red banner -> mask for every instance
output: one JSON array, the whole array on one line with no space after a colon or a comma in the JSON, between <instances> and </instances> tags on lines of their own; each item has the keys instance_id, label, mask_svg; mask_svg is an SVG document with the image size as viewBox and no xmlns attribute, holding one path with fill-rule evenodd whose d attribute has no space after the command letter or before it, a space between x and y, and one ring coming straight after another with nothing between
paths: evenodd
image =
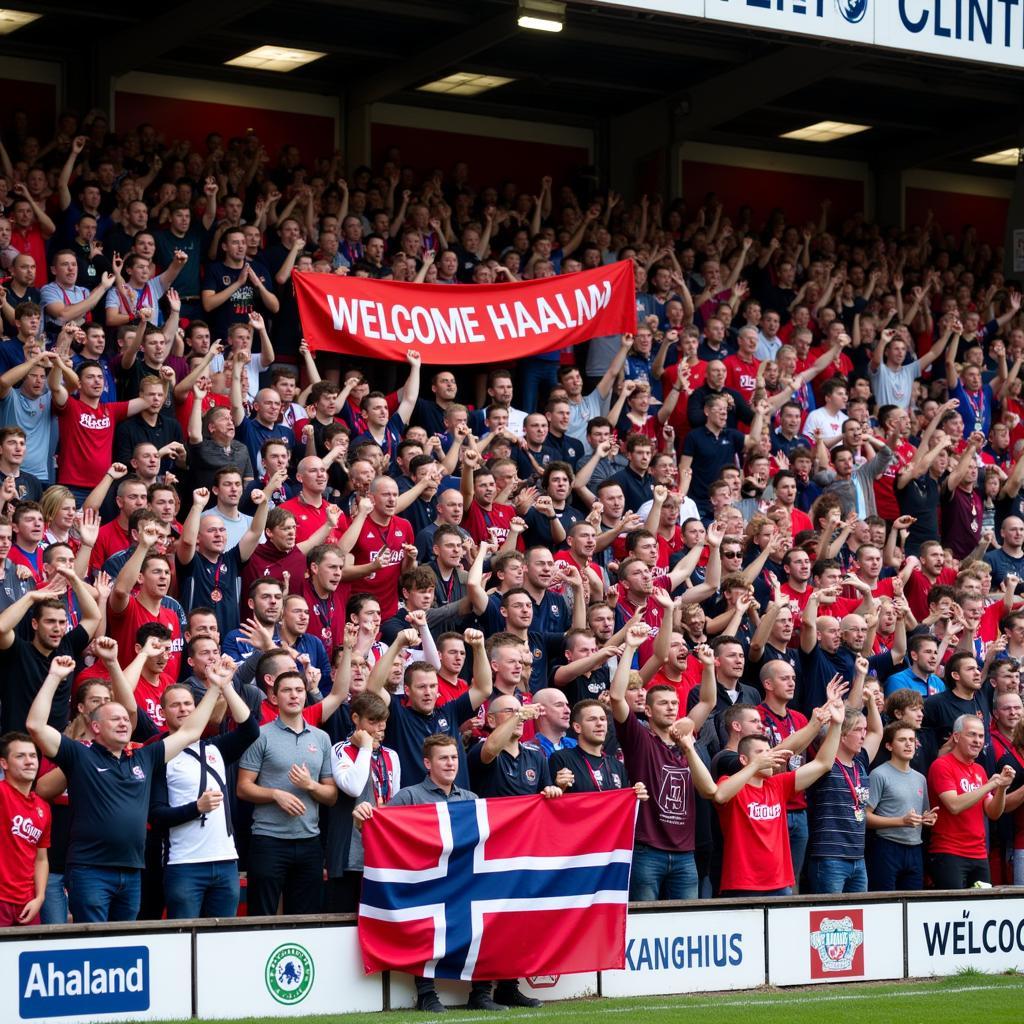
<instances>
[{"instance_id":1,"label":"red banner","mask_svg":"<svg viewBox=\"0 0 1024 1024\"><path fill-rule=\"evenodd\" d=\"M410 347L420 352L423 362L448 365L502 363L581 343L595 337L632 332L636 325L633 263L622 261L593 270L530 281L483 285L414 284L328 274L294 273L293 278L304 335L312 350L335 352L363 357L403 360Z\"/></svg>"}]
</instances>

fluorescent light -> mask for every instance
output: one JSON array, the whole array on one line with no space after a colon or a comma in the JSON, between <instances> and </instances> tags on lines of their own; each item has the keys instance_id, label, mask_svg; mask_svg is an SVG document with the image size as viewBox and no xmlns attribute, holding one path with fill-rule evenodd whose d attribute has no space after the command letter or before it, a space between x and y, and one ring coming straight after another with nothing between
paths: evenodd
<instances>
[{"instance_id":1,"label":"fluorescent light","mask_svg":"<svg viewBox=\"0 0 1024 1024\"><path fill-rule=\"evenodd\" d=\"M0 9L0 35L7 35L28 24L40 18L40 14L24 12L24 11L5 9Z\"/></svg>"},{"instance_id":2,"label":"fluorescent light","mask_svg":"<svg viewBox=\"0 0 1024 1024\"><path fill-rule=\"evenodd\" d=\"M321 52L271 45L264 45L225 62L228 65L268 71L289 72L325 56L325 52Z\"/></svg>"},{"instance_id":3,"label":"fluorescent light","mask_svg":"<svg viewBox=\"0 0 1024 1024\"><path fill-rule=\"evenodd\" d=\"M523 15L518 18L517 23L519 27L526 29L556 33L562 31L563 23L555 20Z\"/></svg>"},{"instance_id":4,"label":"fluorescent light","mask_svg":"<svg viewBox=\"0 0 1024 1024\"><path fill-rule=\"evenodd\" d=\"M418 87L418 91L424 91L449 95L468 96L476 95L512 82L513 78L490 75L461 72L457 72L440 79L432 81Z\"/></svg>"},{"instance_id":5,"label":"fluorescent light","mask_svg":"<svg viewBox=\"0 0 1024 1024\"><path fill-rule=\"evenodd\" d=\"M1004 166L1016 167L1020 159L1020 150L1016 147L1007 149L974 158L973 162Z\"/></svg>"},{"instance_id":6,"label":"fluorescent light","mask_svg":"<svg viewBox=\"0 0 1024 1024\"><path fill-rule=\"evenodd\" d=\"M517 7L517 23L519 27L531 30L555 33L560 32L564 26L565 4L559 0L519 0Z\"/></svg>"},{"instance_id":7,"label":"fluorescent light","mask_svg":"<svg viewBox=\"0 0 1024 1024\"><path fill-rule=\"evenodd\" d=\"M781 138L815 142L829 142L869 130L870 126L833 121L822 121L802 128L781 134Z\"/></svg>"}]
</instances>

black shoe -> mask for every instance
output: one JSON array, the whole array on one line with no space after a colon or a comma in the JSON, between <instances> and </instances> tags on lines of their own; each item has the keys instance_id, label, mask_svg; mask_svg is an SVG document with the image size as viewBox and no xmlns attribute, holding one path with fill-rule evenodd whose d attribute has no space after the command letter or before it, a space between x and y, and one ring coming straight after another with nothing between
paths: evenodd
<instances>
[{"instance_id":1,"label":"black shoe","mask_svg":"<svg viewBox=\"0 0 1024 1024\"><path fill-rule=\"evenodd\" d=\"M508 1007L535 1008L544 1005L541 1000L527 996L517 986L508 990L504 990L499 987L496 991L494 997L496 1002Z\"/></svg>"},{"instance_id":2,"label":"black shoe","mask_svg":"<svg viewBox=\"0 0 1024 1024\"><path fill-rule=\"evenodd\" d=\"M447 1012L447 1008L440 1000L435 991L417 998L416 1010L432 1013L443 1013Z\"/></svg>"},{"instance_id":3,"label":"black shoe","mask_svg":"<svg viewBox=\"0 0 1024 1024\"><path fill-rule=\"evenodd\" d=\"M487 1011L505 1011L508 1007L497 1002L489 995L484 994L471 994L467 1004L468 1009Z\"/></svg>"}]
</instances>

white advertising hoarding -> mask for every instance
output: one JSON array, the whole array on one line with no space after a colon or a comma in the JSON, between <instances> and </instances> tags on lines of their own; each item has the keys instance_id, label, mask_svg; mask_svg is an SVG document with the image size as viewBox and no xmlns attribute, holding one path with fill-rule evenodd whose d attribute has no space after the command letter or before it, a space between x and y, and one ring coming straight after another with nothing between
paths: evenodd
<instances>
[{"instance_id":1,"label":"white advertising hoarding","mask_svg":"<svg viewBox=\"0 0 1024 1024\"><path fill-rule=\"evenodd\" d=\"M99 1020L112 1021L178 1020L191 1017L191 936L187 934L133 934L123 936L0 941L0 1020L7 1022L31 1021L35 1024L82 1024Z\"/></svg>"},{"instance_id":2,"label":"white advertising hoarding","mask_svg":"<svg viewBox=\"0 0 1024 1024\"><path fill-rule=\"evenodd\" d=\"M727 22L740 25L870 45L873 37L873 22L869 15L870 0L705 0L705 17L710 20Z\"/></svg>"},{"instance_id":3,"label":"white advertising hoarding","mask_svg":"<svg viewBox=\"0 0 1024 1024\"><path fill-rule=\"evenodd\" d=\"M718 912L708 911L631 914L627 920L626 970L601 972L602 995L609 996L653 995L755 988L765 983L764 915L762 910L724 909Z\"/></svg>"},{"instance_id":4,"label":"white advertising hoarding","mask_svg":"<svg viewBox=\"0 0 1024 1024\"><path fill-rule=\"evenodd\" d=\"M732 24L740 28L758 27L767 30L871 46L1019 68L1024 64L1024 6L1017 0L595 0L604 6L614 6L665 14L680 15Z\"/></svg>"},{"instance_id":5,"label":"white advertising hoarding","mask_svg":"<svg viewBox=\"0 0 1024 1024\"><path fill-rule=\"evenodd\" d=\"M875 45L985 63L1001 64L1019 68L1024 64L1024 9L1013 0L879 0L873 0Z\"/></svg>"},{"instance_id":6,"label":"white advertising hoarding","mask_svg":"<svg viewBox=\"0 0 1024 1024\"><path fill-rule=\"evenodd\" d=\"M295 929L280 926L264 930L225 929L219 932L200 932L197 936L197 1014L200 1019L265 1018L382 1010L383 1006L381 975L364 976L356 926Z\"/></svg>"},{"instance_id":7,"label":"white advertising hoarding","mask_svg":"<svg viewBox=\"0 0 1024 1024\"><path fill-rule=\"evenodd\" d=\"M903 977L903 918L901 905L866 903L862 905L812 906L768 909L769 984L782 986L837 982L895 979Z\"/></svg>"},{"instance_id":8,"label":"white advertising hoarding","mask_svg":"<svg viewBox=\"0 0 1024 1024\"><path fill-rule=\"evenodd\" d=\"M908 977L955 974L963 970L972 969L990 973L1015 969L1024 971L1024 899L979 899L935 902L910 902L907 906Z\"/></svg>"}]
</instances>

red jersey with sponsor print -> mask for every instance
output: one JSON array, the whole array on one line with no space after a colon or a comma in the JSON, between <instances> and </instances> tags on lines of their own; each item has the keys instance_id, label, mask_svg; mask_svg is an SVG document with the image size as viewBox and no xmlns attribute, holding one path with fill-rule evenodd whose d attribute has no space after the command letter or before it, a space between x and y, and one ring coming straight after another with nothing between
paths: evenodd
<instances>
[{"instance_id":1,"label":"red jersey with sponsor print","mask_svg":"<svg viewBox=\"0 0 1024 1024\"><path fill-rule=\"evenodd\" d=\"M756 377L759 364L757 360L747 361L738 353L725 358L724 363L727 371L726 386L740 392L748 403L752 402L754 392L756 388Z\"/></svg>"},{"instance_id":2,"label":"red jersey with sponsor print","mask_svg":"<svg viewBox=\"0 0 1024 1024\"><path fill-rule=\"evenodd\" d=\"M18 905L22 905L35 898L34 868L37 852L50 846L51 813L48 803L33 792L23 795L6 780L0 780L0 902Z\"/></svg>"},{"instance_id":3,"label":"red jersey with sponsor print","mask_svg":"<svg viewBox=\"0 0 1024 1024\"><path fill-rule=\"evenodd\" d=\"M721 891L736 890L770 891L793 885L794 877L789 841L786 808L795 793L795 771L761 779L762 786L746 784L733 799L724 804L716 805L725 843L721 882Z\"/></svg>"},{"instance_id":4,"label":"red jersey with sponsor print","mask_svg":"<svg viewBox=\"0 0 1024 1024\"><path fill-rule=\"evenodd\" d=\"M164 671L155 684L141 677L134 691L137 706L146 713L156 726L162 730L166 724L163 710L161 706L161 698L164 691L177 681L177 676L172 676Z\"/></svg>"},{"instance_id":5,"label":"red jersey with sponsor print","mask_svg":"<svg viewBox=\"0 0 1024 1024\"><path fill-rule=\"evenodd\" d=\"M58 418L60 441L57 480L62 485L92 489L99 483L112 461L113 445L115 427L128 416L129 402L101 403L95 408L70 395L64 407L52 406Z\"/></svg>"},{"instance_id":6,"label":"red jersey with sponsor print","mask_svg":"<svg viewBox=\"0 0 1024 1024\"><path fill-rule=\"evenodd\" d=\"M987 859L986 830L984 805L992 798L990 794L960 814L951 814L939 798L941 793L952 792L959 796L981 789L989 779L986 770L976 763L966 764L952 753L938 757L927 771L930 806L939 808L936 823L932 830L929 847L930 853L943 853L971 859Z\"/></svg>"},{"instance_id":7,"label":"red jersey with sponsor print","mask_svg":"<svg viewBox=\"0 0 1024 1024\"><path fill-rule=\"evenodd\" d=\"M353 549L355 565L370 564L385 547L389 552L382 567L359 581L360 590L373 596L380 605L382 620L386 620L396 614L398 609L398 596L403 544L412 544L414 539L413 529L407 520L395 516L385 525L378 524L371 516L365 520L359 537Z\"/></svg>"}]
</instances>

